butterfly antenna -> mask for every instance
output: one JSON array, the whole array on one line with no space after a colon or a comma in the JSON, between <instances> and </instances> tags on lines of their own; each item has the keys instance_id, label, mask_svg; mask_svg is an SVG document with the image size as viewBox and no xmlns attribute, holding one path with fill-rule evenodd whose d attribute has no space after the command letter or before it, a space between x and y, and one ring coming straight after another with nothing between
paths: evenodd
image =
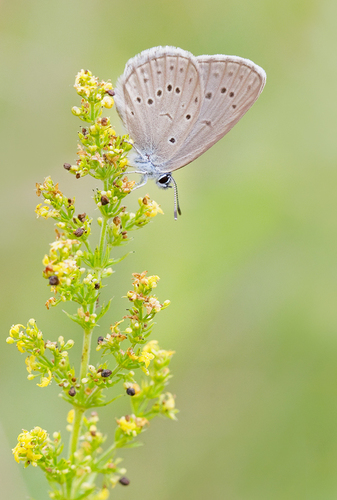
<instances>
[{"instance_id":1,"label":"butterfly antenna","mask_svg":"<svg viewBox=\"0 0 337 500\"><path fill-rule=\"evenodd\" d=\"M177 184L173 177L171 177L173 183L174 191L174 219L177 220L178 216L178 214L181 215L181 211L179 203L178 195L178 191Z\"/></svg>"},{"instance_id":2,"label":"butterfly antenna","mask_svg":"<svg viewBox=\"0 0 337 500\"><path fill-rule=\"evenodd\" d=\"M124 142L132 146L138 154L142 157L144 156L142 154L134 144L134 143L127 140L123 139L123 143Z\"/></svg>"}]
</instances>

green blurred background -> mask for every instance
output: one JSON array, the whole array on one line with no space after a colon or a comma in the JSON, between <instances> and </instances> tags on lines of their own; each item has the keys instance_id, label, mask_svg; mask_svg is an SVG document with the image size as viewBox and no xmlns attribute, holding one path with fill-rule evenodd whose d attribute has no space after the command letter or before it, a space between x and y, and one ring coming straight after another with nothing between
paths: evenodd
<instances>
[{"instance_id":1,"label":"green blurred background","mask_svg":"<svg viewBox=\"0 0 337 500\"><path fill-rule=\"evenodd\" d=\"M110 497L121 500L142 499L315 500L335 500L337 496L337 153L336 138L337 94L336 33L337 5L335 0L169 0L125 0L0 1L1 219L1 319L2 327L0 412L0 499L47 499L45 480L39 470L16 465L10 452L22 427L30 429L36 425L65 433L66 404L57 398L57 386L41 389L27 379L23 356L5 343L10 325L35 317L46 338L54 339L60 334L81 341L80 330L66 319L59 307L47 312L44 303L50 294L41 275L41 260L54 236L52 221L35 220L35 183L49 174L69 196L77 195L78 212L85 210L95 184L87 177L79 183L62 168L63 163L75 161L78 123L69 110L80 101L72 86L77 70L88 68L101 78L116 81L128 59L144 49L157 45L177 45L197 55L218 53L233 54L251 59L267 71L267 85L259 100L232 132L194 163L176 174L183 214L177 223L173 219L173 193L158 190L152 182L140 190L160 202L166 214L135 235L129 248L136 252L116 268L111 293L115 297L110 316L102 323L102 333L123 314L127 305L121 297L130 287L130 273L146 270L161 277L157 295L173 303L159 318L155 334L164 348L176 349L170 390L175 393L180 412L178 423L158 419L143 436L144 447L122 453L131 483L128 489L118 486ZM110 407L102 411L102 428L112 434L115 412L125 413L124 400L116 410ZM122 132L115 110L111 122ZM132 194L134 207L139 193Z\"/></svg>"}]
</instances>

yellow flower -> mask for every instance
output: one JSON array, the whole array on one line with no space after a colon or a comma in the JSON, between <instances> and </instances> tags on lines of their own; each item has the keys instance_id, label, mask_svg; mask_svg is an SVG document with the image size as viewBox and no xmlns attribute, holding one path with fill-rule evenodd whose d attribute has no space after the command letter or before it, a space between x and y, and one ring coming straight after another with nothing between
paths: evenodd
<instances>
[{"instance_id":1,"label":"yellow flower","mask_svg":"<svg viewBox=\"0 0 337 500\"><path fill-rule=\"evenodd\" d=\"M126 352L126 353L132 361L133 360L137 360L138 358L138 356L136 356L131 347L129 347Z\"/></svg>"},{"instance_id":2,"label":"yellow flower","mask_svg":"<svg viewBox=\"0 0 337 500\"><path fill-rule=\"evenodd\" d=\"M19 351L19 352L24 353L25 351L25 345L23 341L18 341L17 343L17 347Z\"/></svg>"},{"instance_id":3,"label":"yellow flower","mask_svg":"<svg viewBox=\"0 0 337 500\"><path fill-rule=\"evenodd\" d=\"M36 357L34 355L30 355L32 356L27 357L25 361L25 363L27 366L27 371L30 373L32 373L32 371L37 369L37 365L35 361Z\"/></svg>"},{"instance_id":4,"label":"yellow flower","mask_svg":"<svg viewBox=\"0 0 337 500\"><path fill-rule=\"evenodd\" d=\"M50 370L48 370L48 377L42 377L41 383L36 385L40 386L38 387L45 387L49 385L51 381L52 377L52 374Z\"/></svg>"},{"instance_id":5,"label":"yellow flower","mask_svg":"<svg viewBox=\"0 0 337 500\"><path fill-rule=\"evenodd\" d=\"M129 435L134 433L132 432L137 429L137 427L136 423L132 420L131 419L127 420L124 416L117 420L118 425L124 433Z\"/></svg>"},{"instance_id":6,"label":"yellow flower","mask_svg":"<svg viewBox=\"0 0 337 500\"><path fill-rule=\"evenodd\" d=\"M148 352L156 351L158 347L158 341L156 340L150 340L143 348L143 352L150 353Z\"/></svg>"},{"instance_id":7,"label":"yellow flower","mask_svg":"<svg viewBox=\"0 0 337 500\"><path fill-rule=\"evenodd\" d=\"M138 358L140 362L144 362L146 368L149 366L150 362L154 357L155 356L151 353L147 352L143 350L140 357Z\"/></svg>"},{"instance_id":8,"label":"yellow flower","mask_svg":"<svg viewBox=\"0 0 337 500\"><path fill-rule=\"evenodd\" d=\"M29 432L25 430L18 436L18 442L16 446L12 451L15 459L19 464L20 460L26 460L26 464L29 465L37 466L37 462L43 455L39 452L41 447L45 444L48 436L47 432L39 427L35 427L34 429Z\"/></svg>"},{"instance_id":9,"label":"yellow flower","mask_svg":"<svg viewBox=\"0 0 337 500\"><path fill-rule=\"evenodd\" d=\"M21 328L25 329L24 325L20 324L15 324L17 325L13 325L10 330L10 336L13 337L17 337L19 333Z\"/></svg>"},{"instance_id":10,"label":"yellow flower","mask_svg":"<svg viewBox=\"0 0 337 500\"><path fill-rule=\"evenodd\" d=\"M114 99L113 98L109 96L105 96L102 100L101 102L102 106L109 109L113 107L114 103Z\"/></svg>"}]
</instances>

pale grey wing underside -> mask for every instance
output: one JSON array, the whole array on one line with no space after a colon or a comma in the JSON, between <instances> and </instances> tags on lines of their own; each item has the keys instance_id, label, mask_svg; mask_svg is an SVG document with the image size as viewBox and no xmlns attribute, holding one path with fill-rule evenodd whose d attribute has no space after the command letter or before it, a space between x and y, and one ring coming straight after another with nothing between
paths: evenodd
<instances>
[{"instance_id":1,"label":"pale grey wing underside","mask_svg":"<svg viewBox=\"0 0 337 500\"><path fill-rule=\"evenodd\" d=\"M176 47L156 47L144 51L128 61L124 73L117 82L115 100L117 110L130 136L133 140L137 149L146 157L150 157L153 164L158 165L166 164L174 156L179 157L179 151L183 150L184 143L194 126L199 116L203 98L203 89L200 71L201 67L196 58L190 53Z\"/></svg>"},{"instance_id":2,"label":"pale grey wing underside","mask_svg":"<svg viewBox=\"0 0 337 500\"><path fill-rule=\"evenodd\" d=\"M254 103L263 89L266 79L264 70L249 60L233 56L218 55L210 56L205 55L196 57L201 72L204 90L204 95L201 110L197 120L180 150L163 166L162 171L170 172L180 168L191 162L206 151L227 133L242 117Z\"/></svg>"}]
</instances>

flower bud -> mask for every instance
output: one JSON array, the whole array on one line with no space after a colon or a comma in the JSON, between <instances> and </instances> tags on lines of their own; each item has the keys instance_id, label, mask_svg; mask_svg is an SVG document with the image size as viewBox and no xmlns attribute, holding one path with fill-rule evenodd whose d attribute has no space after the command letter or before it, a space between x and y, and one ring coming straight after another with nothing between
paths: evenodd
<instances>
[{"instance_id":1,"label":"flower bud","mask_svg":"<svg viewBox=\"0 0 337 500\"><path fill-rule=\"evenodd\" d=\"M81 111L78 107L74 106L71 110L74 115L77 116L81 115Z\"/></svg>"}]
</instances>

